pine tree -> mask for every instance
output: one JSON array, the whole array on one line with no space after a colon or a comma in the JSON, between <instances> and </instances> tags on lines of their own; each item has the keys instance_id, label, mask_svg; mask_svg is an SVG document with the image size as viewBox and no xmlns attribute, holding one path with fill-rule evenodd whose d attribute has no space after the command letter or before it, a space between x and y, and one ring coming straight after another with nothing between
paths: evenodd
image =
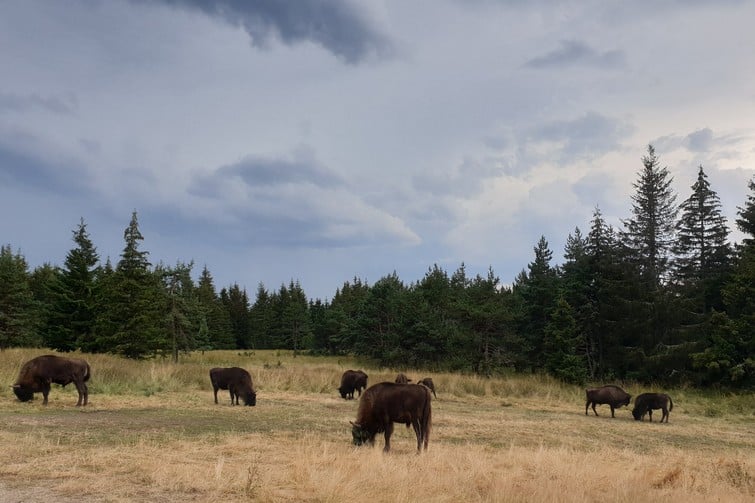
<instances>
[{"instance_id":1,"label":"pine tree","mask_svg":"<svg viewBox=\"0 0 755 503\"><path fill-rule=\"evenodd\" d=\"M682 214L677 224L677 232L678 238L673 249L677 257L675 263L675 275L684 290L692 297L699 299L696 303L702 312L708 313L712 308L722 310L720 291L728 268L730 264L731 249L728 242L728 230L725 217L722 213L720 201L716 192L712 190L702 167L700 165L696 182L692 186L692 194L680 206Z\"/></svg>"},{"instance_id":2,"label":"pine tree","mask_svg":"<svg viewBox=\"0 0 755 503\"><path fill-rule=\"evenodd\" d=\"M271 333L274 316L273 305L271 296L262 283L259 283L257 291L255 301L249 312L249 319L251 347L258 349L270 349L274 347L271 337Z\"/></svg>"},{"instance_id":3,"label":"pine tree","mask_svg":"<svg viewBox=\"0 0 755 503\"><path fill-rule=\"evenodd\" d=\"M97 281L99 257L87 231L86 225L82 217L77 229L73 231L73 239L77 246L68 252L59 280L54 290L54 300L51 308L50 325L46 342L49 347L62 351L70 351L80 348L84 351L91 351L95 349L94 332L97 308Z\"/></svg>"},{"instance_id":4,"label":"pine tree","mask_svg":"<svg viewBox=\"0 0 755 503\"><path fill-rule=\"evenodd\" d=\"M562 296L557 301L554 309L551 313L550 318L545 327L545 341L544 345L545 361L545 367L549 374L566 382L583 385L588 375L584 354L578 349L581 343L576 322L572 308Z\"/></svg>"},{"instance_id":5,"label":"pine tree","mask_svg":"<svg viewBox=\"0 0 755 503\"><path fill-rule=\"evenodd\" d=\"M229 289L223 288L220 293L220 300L222 304L228 312L232 331L235 341L235 347L239 349L248 349L252 347L251 340L249 313L250 306L246 290L241 289L238 284L234 283Z\"/></svg>"},{"instance_id":6,"label":"pine tree","mask_svg":"<svg viewBox=\"0 0 755 503\"><path fill-rule=\"evenodd\" d=\"M198 308L191 275L193 263L183 264L179 262L173 268L157 268L156 273L162 277L167 300L165 308L165 322L173 361L178 362L179 351L188 352L195 348L197 344L194 335L195 330L199 330L199 320L195 323L192 318L197 316Z\"/></svg>"},{"instance_id":7,"label":"pine tree","mask_svg":"<svg viewBox=\"0 0 755 503\"><path fill-rule=\"evenodd\" d=\"M143 358L160 350L165 351L169 347L164 328L163 306L166 302L160 276L151 271L147 252L139 249L143 236L139 230L137 213L133 211L131 220L124 232L125 247L112 277L112 284L108 291L110 297L106 310L107 323L102 324L113 330L108 334L98 334L97 342L104 342L109 351L134 359Z\"/></svg>"},{"instance_id":8,"label":"pine tree","mask_svg":"<svg viewBox=\"0 0 755 503\"><path fill-rule=\"evenodd\" d=\"M9 245L0 246L0 350L10 347L38 345L40 341L35 334L35 323L34 319L35 307L33 296L30 286L28 268L25 258L19 253L14 254Z\"/></svg>"},{"instance_id":9,"label":"pine tree","mask_svg":"<svg viewBox=\"0 0 755 503\"><path fill-rule=\"evenodd\" d=\"M527 342L528 352L527 359L531 368L536 369L543 368L545 363L542 357L544 334L544 330L556 301L559 289L557 271L550 264L552 257L552 253L544 236L542 236L534 249L535 258L528 266L528 272L523 272L517 279L514 286L514 294L521 298L524 311L520 331Z\"/></svg>"},{"instance_id":10,"label":"pine tree","mask_svg":"<svg viewBox=\"0 0 755 503\"><path fill-rule=\"evenodd\" d=\"M206 265L200 275L197 286L197 295L200 311L205 318L209 329L209 334L213 349L234 349L237 345L232 330L230 315L228 311L223 305L216 291L213 278Z\"/></svg>"},{"instance_id":11,"label":"pine tree","mask_svg":"<svg viewBox=\"0 0 755 503\"><path fill-rule=\"evenodd\" d=\"M677 211L675 203L676 197L671 187L672 180L666 167L661 167L653 146L649 144L647 155L643 157L643 168L639 174L639 180L632 185L637 191L632 197L632 209L633 217L623 222L625 227L622 238L631 251L641 275L651 289L655 289L666 279L669 268L669 258L675 238L675 223Z\"/></svg>"}]
</instances>

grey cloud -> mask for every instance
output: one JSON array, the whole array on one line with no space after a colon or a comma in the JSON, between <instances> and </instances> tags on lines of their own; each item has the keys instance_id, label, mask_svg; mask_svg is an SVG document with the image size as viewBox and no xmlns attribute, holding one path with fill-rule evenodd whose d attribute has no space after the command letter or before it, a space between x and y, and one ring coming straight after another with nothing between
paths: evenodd
<instances>
[{"instance_id":1,"label":"grey cloud","mask_svg":"<svg viewBox=\"0 0 755 503\"><path fill-rule=\"evenodd\" d=\"M536 57L526 62L525 66L537 69L545 69L555 67L561 67L577 65L581 65L602 68L614 68L624 65L624 52L617 50L612 50L600 52L592 48L583 42L576 40L563 40L559 48L552 51L542 56Z\"/></svg>"},{"instance_id":2,"label":"grey cloud","mask_svg":"<svg viewBox=\"0 0 755 503\"><path fill-rule=\"evenodd\" d=\"M534 141L543 141L562 142L561 154L563 158L571 158L585 156L595 156L618 148L622 139L630 135L633 131L633 126L618 119L610 118L590 111L583 116L573 120L561 121L555 121L534 129L530 133L530 139Z\"/></svg>"},{"instance_id":3,"label":"grey cloud","mask_svg":"<svg viewBox=\"0 0 755 503\"><path fill-rule=\"evenodd\" d=\"M711 149L713 142L713 134L712 130L708 128L705 128L689 134L686 138L686 145L688 149L694 152L706 152Z\"/></svg>"},{"instance_id":4,"label":"grey cloud","mask_svg":"<svg viewBox=\"0 0 755 503\"><path fill-rule=\"evenodd\" d=\"M341 178L319 165L308 153L298 155L293 159L280 159L257 157L248 157L236 163L220 167L210 175L199 177L189 188L190 192L197 195L218 196L222 194L222 187L223 183L234 180L241 181L248 188L268 188L285 184L304 185L308 184L323 188L340 186L344 183Z\"/></svg>"},{"instance_id":5,"label":"grey cloud","mask_svg":"<svg viewBox=\"0 0 755 503\"><path fill-rule=\"evenodd\" d=\"M74 113L76 109L76 100L72 97L48 96L41 96L36 94L24 95L5 93L0 92L0 114L10 112L26 112L30 110L39 109L54 113L60 115L70 115Z\"/></svg>"},{"instance_id":6,"label":"grey cloud","mask_svg":"<svg viewBox=\"0 0 755 503\"><path fill-rule=\"evenodd\" d=\"M168 5L196 9L210 16L218 18L233 25L241 25L251 38L252 44L262 48L266 47L270 40L277 37L287 45L310 41L320 45L347 63L356 64L371 56L388 57L393 51L391 41L375 28L365 14L355 5L343 0L303 0L289 1L267 0L153 0Z\"/></svg>"},{"instance_id":7,"label":"grey cloud","mask_svg":"<svg viewBox=\"0 0 755 503\"><path fill-rule=\"evenodd\" d=\"M353 189L339 176L320 165L310 153L299 152L293 160L250 157L234 164L221 167L210 174L199 176L189 185L188 193L196 197L194 207L184 211L201 217L206 231L213 234L226 233L229 239L240 244L307 246L318 248L329 246L341 247L377 243L417 244L419 237L399 219L377 206L368 203L363 196ZM208 209L205 214L196 208Z\"/></svg>"},{"instance_id":8,"label":"grey cloud","mask_svg":"<svg viewBox=\"0 0 755 503\"><path fill-rule=\"evenodd\" d=\"M56 193L68 193L72 195L81 194L88 191L83 181L87 179L81 167L69 161L58 158L53 161L15 147L16 139L10 138L0 138L0 182L6 185L34 188Z\"/></svg>"}]
</instances>

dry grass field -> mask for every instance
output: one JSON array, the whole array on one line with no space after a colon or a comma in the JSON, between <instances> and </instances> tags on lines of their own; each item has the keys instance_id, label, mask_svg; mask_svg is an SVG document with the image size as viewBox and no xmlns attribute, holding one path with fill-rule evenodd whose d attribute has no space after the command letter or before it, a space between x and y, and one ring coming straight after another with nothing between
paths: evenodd
<instances>
[{"instance_id":1,"label":"dry grass field","mask_svg":"<svg viewBox=\"0 0 755 503\"><path fill-rule=\"evenodd\" d=\"M352 446L349 421L355 419L357 402L342 400L336 391L342 371L349 368L364 368L371 384L395 378L397 370L370 368L345 358L292 357L289 352L211 352L186 356L176 365L166 361L129 361L105 355L85 355L92 368L89 406L77 408L75 387L52 386L49 406L41 406L41 396L28 404L17 401L10 388L22 363L41 352L15 349L0 352L0 501L17 502L300 501L327 502L356 501L392 502L527 501L698 501L747 502L755 500L755 396L726 395L687 389L666 390L675 401L669 424L635 422L626 408L619 409L614 420L607 406L598 407L600 417L584 416L584 390L535 375L490 379L454 374L432 374L439 397L433 401L433 428L428 452L416 455L413 431L397 424L390 455L382 453L383 439L380 435L375 448ZM220 405L214 405L208 372L212 366L242 366L251 371L257 390L257 407L231 406L227 392L219 392ZM415 380L426 376L410 369L400 369ZM650 390L627 384L631 394Z\"/></svg>"}]
</instances>

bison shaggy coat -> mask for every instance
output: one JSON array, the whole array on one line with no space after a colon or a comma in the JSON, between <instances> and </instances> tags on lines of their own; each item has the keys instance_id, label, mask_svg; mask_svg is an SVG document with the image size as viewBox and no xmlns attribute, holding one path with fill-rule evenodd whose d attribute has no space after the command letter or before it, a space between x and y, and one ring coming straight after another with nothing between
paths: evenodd
<instances>
[{"instance_id":1,"label":"bison shaggy coat","mask_svg":"<svg viewBox=\"0 0 755 503\"><path fill-rule=\"evenodd\" d=\"M627 393L621 388L615 385L607 385L597 388L592 388L586 389L586 396L585 415L588 415L588 409L591 404L595 416L598 416L595 408L596 404L609 404L611 411L611 416L615 417L614 412L616 408L629 405L631 399L631 395Z\"/></svg>"},{"instance_id":2,"label":"bison shaggy coat","mask_svg":"<svg viewBox=\"0 0 755 503\"><path fill-rule=\"evenodd\" d=\"M218 404L217 393L219 389L228 390L231 398L231 404L239 405L239 397L241 397L247 406L256 406L256 391L254 390L251 375L245 369L237 367L230 368L214 368L210 370L210 378L212 383L215 403Z\"/></svg>"},{"instance_id":3,"label":"bison shaggy coat","mask_svg":"<svg viewBox=\"0 0 755 503\"><path fill-rule=\"evenodd\" d=\"M361 396L362 392L367 386L368 375L361 370L346 370L341 377L341 382L338 391L343 399L354 399L354 391L358 391L358 396Z\"/></svg>"},{"instance_id":4,"label":"bison shaggy coat","mask_svg":"<svg viewBox=\"0 0 755 503\"><path fill-rule=\"evenodd\" d=\"M650 422L652 422L652 409L662 409L662 414L661 423L665 420L668 424L669 411L673 410L673 402L669 395L661 393L644 393L637 396L635 400L635 405L632 414L635 420L641 421L647 412Z\"/></svg>"},{"instance_id":5,"label":"bison shaggy coat","mask_svg":"<svg viewBox=\"0 0 755 503\"><path fill-rule=\"evenodd\" d=\"M375 437L378 433L384 433L385 442L384 451L390 452L390 439L394 429L394 423L402 423L413 427L417 440L417 452L421 451L423 446L427 450L432 422L431 413L431 397L429 389L424 386L412 384L402 384L383 382L375 385L367 389L362 396L359 404L356 421L351 422L352 428L353 444L358 445L366 444L374 445Z\"/></svg>"},{"instance_id":6,"label":"bison shaggy coat","mask_svg":"<svg viewBox=\"0 0 755 503\"><path fill-rule=\"evenodd\" d=\"M77 406L88 405L88 388L86 383L90 377L91 373L89 364L85 360L49 355L43 355L26 362L21 369L17 380L13 387L13 391L20 401L25 402L33 399L34 393L41 392L43 396L43 404L47 405L51 383L55 383L64 387L71 382L77 387L78 397Z\"/></svg>"}]
</instances>

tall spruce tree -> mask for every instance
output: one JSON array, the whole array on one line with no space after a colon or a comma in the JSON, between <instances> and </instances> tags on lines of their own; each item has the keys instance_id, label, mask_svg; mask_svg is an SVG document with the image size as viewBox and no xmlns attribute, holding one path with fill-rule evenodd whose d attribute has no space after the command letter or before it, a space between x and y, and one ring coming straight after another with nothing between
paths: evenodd
<instances>
[{"instance_id":1,"label":"tall spruce tree","mask_svg":"<svg viewBox=\"0 0 755 503\"><path fill-rule=\"evenodd\" d=\"M151 272L148 252L138 249L144 238L139 229L137 214L134 210L129 224L124 232L125 246L112 277L108 290L109 301L106 308L106 322L99 325L112 329L111 333L97 335L98 343L103 343L109 351L129 358L140 359L165 349L168 345L164 329L163 307L166 303L160 276Z\"/></svg>"},{"instance_id":2,"label":"tall spruce tree","mask_svg":"<svg viewBox=\"0 0 755 503\"><path fill-rule=\"evenodd\" d=\"M206 264L200 275L197 286L197 296L201 314L205 319L207 323L209 331L209 335L213 349L234 349L236 344L232 329L230 315L228 311L223 305L216 291L213 278Z\"/></svg>"},{"instance_id":3,"label":"tall spruce tree","mask_svg":"<svg viewBox=\"0 0 755 503\"><path fill-rule=\"evenodd\" d=\"M671 250L675 240L675 228L677 209L675 204L676 196L671 186L673 180L666 167L662 167L652 145L648 145L647 155L642 158L643 168L640 172L638 181L633 184L636 191L632 198L632 217L624 221L625 229L622 233L622 240L629 248L642 277L650 288L655 289L666 279L669 270Z\"/></svg>"},{"instance_id":4,"label":"tall spruce tree","mask_svg":"<svg viewBox=\"0 0 755 503\"><path fill-rule=\"evenodd\" d=\"M56 286L53 290L54 294L46 340L47 346L60 351L70 351L79 348L83 351L91 352L97 349L95 338L95 328L97 308L98 269L99 257L87 231L87 227L82 217L77 228L73 232L73 240L76 246L68 252Z\"/></svg>"},{"instance_id":5,"label":"tall spruce tree","mask_svg":"<svg viewBox=\"0 0 755 503\"><path fill-rule=\"evenodd\" d=\"M745 238L736 248L736 255L731 273L722 290L725 312L713 312L709 333L703 350L692 355L693 365L700 372L702 382L706 384L715 384L752 389L755 385L755 327L755 182L751 180L747 186L750 190L745 206L738 209L737 227L745 234Z\"/></svg>"},{"instance_id":6,"label":"tall spruce tree","mask_svg":"<svg viewBox=\"0 0 755 503\"><path fill-rule=\"evenodd\" d=\"M544 369L545 362L543 356L544 331L552 310L555 306L559 288L557 270L550 265L552 258L552 252L545 237L541 237L534 249L535 259L528 264L528 271L520 274L514 285L514 294L521 299L524 312L521 321L520 331L526 341L528 349L527 361L532 369Z\"/></svg>"},{"instance_id":7,"label":"tall spruce tree","mask_svg":"<svg viewBox=\"0 0 755 503\"><path fill-rule=\"evenodd\" d=\"M35 332L35 304L29 281L28 265L24 257L20 253L12 253L10 245L2 245L0 249L0 350L10 347L19 346L29 346L39 344L40 341Z\"/></svg>"},{"instance_id":8,"label":"tall spruce tree","mask_svg":"<svg viewBox=\"0 0 755 503\"><path fill-rule=\"evenodd\" d=\"M729 232L718 195L711 188L702 166L700 165L697 180L692 186L692 194L680 206L682 214L677 224L677 239L673 250L677 257L675 261L675 275L684 293L692 298L700 311L707 313L712 309L723 310L720 293L730 262L731 248L728 242Z\"/></svg>"}]
</instances>

